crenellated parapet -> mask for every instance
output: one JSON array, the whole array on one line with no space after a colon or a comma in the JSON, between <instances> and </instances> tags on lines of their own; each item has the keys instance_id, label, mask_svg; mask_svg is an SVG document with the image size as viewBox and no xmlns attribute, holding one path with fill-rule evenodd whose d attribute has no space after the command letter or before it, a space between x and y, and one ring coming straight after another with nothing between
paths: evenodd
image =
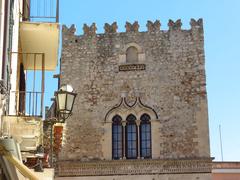
<instances>
[{"instance_id":1,"label":"crenellated parapet","mask_svg":"<svg viewBox=\"0 0 240 180\"><path fill-rule=\"evenodd\" d=\"M193 19L192 18L190 22L191 28L200 28L201 27L202 29L203 25L203 19L201 18L197 20Z\"/></svg>"},{"instance_id":2,"label":"crenellated parapet","mask_svg":"<svg viewBox=\"0 0 240 180\"><path fill-rule=\"evenodd\" d=\"M147 22L147 26L146 24L148 31L149 32L153 32L160 31L160 28L161 24L159 20L154 21L156 22L148 21Z\"/></svg>"},{"instance_id":3,"label":"crenellated parapet","mask_svg":"<svg viewBox=\"0 0 240 180\"><path fill-rule=\"evenodd\" d=\"M105 23L104 27L106 35L107 34L112 33L116 33L118 28L116 21L115 23L114 21L111 25L107 23Z\"/></svg>"},{"instance_id":4,"label":"crenellated parapet","mask_svg":"<svg viewBox=\"0 0 240 180\"><path fill-rule=\"evenodd\" d=\"M90 35L91 36L96 35L97 28L95 23L91 23L93 24L90 26L89 26L86 24L84 24L83 29L84 35Z\"/></svg>"},{"instance_id":5,"label":"crenellated parapet","mask_svg":"<svg viewBox=\"0 0 240 180\"><path fill-rule=\"evenodd\" d=\"M62 30L64 33L73 34L76 32L76 29L74 24L73 23L70 27L69 29L66 25L64 25L62 26Z\"/></svg>"},{"instance_id":6,"label":"crenellated parapet","mask_svg":"<svg viewBox=\"0 0 240 180\"><path fill-rule=\"evenodd\" d=\"M168 23L169 29L170 30L181 30L182 23L180 18L179 20L178 18L178 20L174 22L174 21L170 19Z\"/></svg>"},{"instance_id":7,"label":"crenellated parapet","mask_svg":"<svg viewBox=\"0 0 240 180\"><path fill-rule=\"evenodd\" d=\"M151 33L160 32L161 24L159 20L157 20L154 22L149 20L146 25L147 27L147 32ZM93 23L90 26L86 24L83 25L83 32L85 36L95 36L97 33L97 27L95 23ZM184 30L186 29L182 29L182 24L181 19L174 21L170 19L168 22L168 27L169 27L168 31L179 31ZM132 23L128 22L126 22L125 27L126 33L136 33L140 32L139 30L140 26L138 22L139 21L136 21ZM112 24L109 23L105 23L104 28L104 33L107 34L122 33L117 31L118 29L118 27L117 22L113 22ZM191 19L190 23L191 27L190 31L191 30L203 29L203 21L201 18L197 20L193 19ZM63 32L67 32L69 34L74 34L76 30L75 26L73 25L72 24L70 28L67 28L64 24L62 27Z\"/></svg>"},{"instance_id":8,"label":"crenellated parapet","mask_svg":"<svg viewBox=\"0 0 240 180\"><path fill-rule=\"evenodd\" d=\"M138 32L139 28L139 26L138 21L136 21L132 24L128 22L126 22L125 29L126 27L126 32Z\"/></svg>"}]
</instances>

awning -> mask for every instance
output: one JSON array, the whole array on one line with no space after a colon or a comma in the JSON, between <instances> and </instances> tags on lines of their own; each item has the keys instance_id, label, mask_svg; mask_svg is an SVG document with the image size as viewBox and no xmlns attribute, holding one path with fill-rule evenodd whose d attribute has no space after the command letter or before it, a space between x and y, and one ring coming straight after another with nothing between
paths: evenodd
<instances>
[{"instance_id":1,"label":"awning","mask_svg":"<svg viewBox=\"0 0 240 180\"><path fill-rule=\"evenodd\" d=\"M52 71L56 69L58 59L59 39L59 25L58 23L32 22L21 22L20 25L20 48L22 53L23 62L25 70L31 70L35 69L38 70L42 70L42 60L44 56L44 69Z\"/></svg>"}]
</instances>

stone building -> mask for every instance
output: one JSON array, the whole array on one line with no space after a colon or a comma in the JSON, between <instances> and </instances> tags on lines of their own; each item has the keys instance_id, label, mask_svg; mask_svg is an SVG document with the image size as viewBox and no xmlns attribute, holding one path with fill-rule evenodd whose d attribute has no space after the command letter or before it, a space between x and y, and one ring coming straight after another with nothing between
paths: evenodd
<instances>
[{"instance_id":1,"label":"stone building","mask_svg":"<svg viewBox=\"0 0 240 180\"><path fill-rule=\"evenodd\" d=\"M181 20L173 21L169 19L169 30L160 30L160 21L147 21L147 32L139 32L138 22L126 23L126 32L117 32L117 24L104 24L105 34L96 34L96 27L94 23L90 26L84 24L84 35L75 35L75 26L68 27L62 26L62 37L61 84L71 84L78 93L72 117L65 122L62 150L58 155L57 168L57 173L60 179L67 176L84 177L88 179L165 179L173 180L178 179L186 180L199 179L211 179L211 160L209 146L208 113L206 87L203 24L202 19L196 20L192 19L190 23L191 27L188 31L181 29Z\"/></svg>"}]
</instances>

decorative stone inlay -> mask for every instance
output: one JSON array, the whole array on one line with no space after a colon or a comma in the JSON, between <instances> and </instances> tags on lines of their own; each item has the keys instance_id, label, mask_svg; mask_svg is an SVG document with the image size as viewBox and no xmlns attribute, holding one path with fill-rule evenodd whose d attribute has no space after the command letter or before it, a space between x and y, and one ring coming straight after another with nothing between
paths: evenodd
<instances>
[{"instance_id":1,"label":"decorative stone inlay","mask_svg":"<svg viewBox=\"0 0 240 180\"><path fill-rule=\"evenodd\" d=\"M148 106L143 104L140 97L136 97L135 102L131 105L127 103L127 99L124 97L122 97L120 103L116 105L106 113L105 120L105 122L112 122L112 118L117 114L124 117L125 120L128 115L129 115L129 111L130 112L139 119L140 118L142 114L147 113L150 115L152 120L157 120L158 118L158 116L155 110L152 108Z\"/></svg>"},{"instance_id":2,"label":"decorative stone inlay","mask_svg":"<svg viewBox=\"0 0 240 180\"><path fill-rule=\"evenodd\" d=\"M158 174L162 174L195 173L211 173L212 165L212 161L209 157L205 159L199 159L177 160L159 160L147 159L123 160L101 161L90 162L72 161L59 161L57 165L57 172L58 176L94 176L117 175L139 175L143 174L145 175Z\"/></svg>"},{"instance_id":3,"label":"decorative stone inlay","mask_svg":"<svg viewBox=\"0 0 240 180\"><path fill-rule=\"evenodd\" d=\"M136 71L145 70L146 69L146 65L144 64L127 64L125 65L120 65L119 67L119 71Z\"/></svg>"}]
</instances>

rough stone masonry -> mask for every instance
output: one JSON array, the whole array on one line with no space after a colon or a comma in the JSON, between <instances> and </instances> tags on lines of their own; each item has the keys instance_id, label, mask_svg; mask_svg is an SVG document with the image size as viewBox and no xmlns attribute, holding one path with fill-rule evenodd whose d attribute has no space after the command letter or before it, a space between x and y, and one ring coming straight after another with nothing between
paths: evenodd
<instances>
[{"instance_id":1,"label":"rough stone masonry","mask_svg":"<svg viewBox=\"0 0 240 180\"><path fill-rule=\"evenodd\" d=\"M160 30L161 24L158 20L154 22L147 21L147 32L139 32L139 26L138 22L131 23L127 22L125 26L127 32L117 32L117 23L104 25L105 33L101 34L96 33L97 28L94 22L91 26L85 24L83 28L84 35L75 35L75 26L68 28L63 25L62 30L61 84L71 84L78 94L76 100L72 116L65 122L63 146L59 156L59 172L64 169L60 162L71 161L82 163L87 162L97 162L110 161L118 162L122 160L112 160L112 133L111 119L108 114L112 109L116 109L124 97L125 105L119 112L124 118L133 110L136 114L143 111L140 106L132 109L136 102L136 98L140 99L143 107L149 107L157 115L151 119L152 133L152 160L205 159L210 160L207 104L204 47L203 20L190 20L191 29L183 31L181 20L173 21L169 19L169 30ZM76 175L77 170L71 172Z\"/></svg>"}]
</instances>

